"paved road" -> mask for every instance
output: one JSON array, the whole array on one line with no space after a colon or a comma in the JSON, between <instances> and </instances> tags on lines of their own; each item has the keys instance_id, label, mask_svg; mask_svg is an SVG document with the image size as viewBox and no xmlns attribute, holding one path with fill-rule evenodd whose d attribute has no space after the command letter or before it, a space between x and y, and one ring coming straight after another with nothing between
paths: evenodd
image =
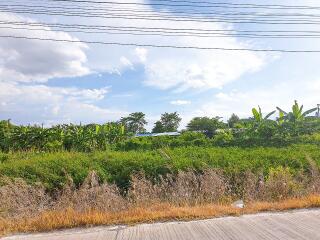
<instances>
[{"instance_id":1,"label":"paved road","mask_svg":"<svg viewBox=\"0 0 320 240\"><path fill-rule=\"evenodd\" d=\"M247 215L239 217L227 217L208 220L187 222L175 222L137 225L132 227L121 226L113 227L100 227L89 229L82 229L68 230L44 234L23 235L4 238L6 240L14 240L18 239L25 240L85 240L89 239L96 240L210 240L218 239L225 240L256 240L263 239L267 240L271 239L274 240L278 239L285 240L293 239L298 240L316 240L320 239L320 209L315 210L304 210L282 213L274 213L270 214L266 213L254 215Z\"/></svg>"}]
</instances>

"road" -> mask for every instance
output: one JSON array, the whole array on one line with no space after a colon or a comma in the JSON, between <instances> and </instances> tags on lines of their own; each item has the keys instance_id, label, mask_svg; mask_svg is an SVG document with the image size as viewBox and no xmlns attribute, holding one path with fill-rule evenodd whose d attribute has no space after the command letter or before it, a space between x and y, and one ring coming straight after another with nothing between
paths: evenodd
<instances>
[{"instance_id":1,"label":"road","mask_svg":"<svg viewBox=\"0 0 320 240\"><path fill-rule=\"evenodd\" d=\"M254 215L247 215L239 217L228 217L197 221L185 222L175 222L147 224L132 226L99 227L88 229L78 229L59 231L50 233L40 234L20 235L3 238L3 240L14 240L18 239L25 240L97 240L210 240L218 239L225 240L257 240L261 239L268 240L290 240L311 240L320 239L320 208L313 210L303 210L281 213L265 213Z\"/></svg>"}]
</instances>

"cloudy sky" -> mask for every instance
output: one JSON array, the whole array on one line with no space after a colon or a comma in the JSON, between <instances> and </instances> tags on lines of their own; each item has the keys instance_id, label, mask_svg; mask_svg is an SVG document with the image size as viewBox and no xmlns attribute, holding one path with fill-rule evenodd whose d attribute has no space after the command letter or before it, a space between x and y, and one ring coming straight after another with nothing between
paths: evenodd
<instances>
[{"instance_id":1,"label":"cloudy sky","mask_svg":"<svg viewBox=\"0 0 320 240\"><path fill-rule=\"evenodd\" d=\"M208 21L181 21L129 19L129 15L124 10L124 18L112 18L100 16L112 16L110 5L56 2L47 0L16 0L9 4L33 6L35 10L41 6L60 7L60 13L67 12L80 6L85 6L98 16L90 18L53 14L26 13L13 6L9 12L6 5L0 2L0 36L13 36L70 40L77 43L4 38L0 38L0 119L9 119L18 124L43 124L104 122L115 120L132 112L141 111L147 114L150 128L163 112L178 111L183 118L183 125L195 116L220 116L227 118L234 112L242 117L249 116L252 107L260 105L265 112L272 110L278 105L287 110L296 98L308 108L320 103L320 69L319 65L320 53L288 53L178 49L88 44L76 41L92 41L185 46L231 48L320 50L320 39L280 39L227 37L205 38L190 36L157 36L66 32L50 27L30 29L17 28L13 29L6 22L13 22L77 24L148 28L152 27L161 28L233 30L315 30L320 31L318 24L306 25L287 25L237 24ZM147 12L149 18L175 19L181 8L177 6L151 5L160 1L132 0L115 0L115 2L134 2L139 4L130 6L135 12ZM194 8L197 18L205 19L208 8ZM296 0L294 5L303 5L320 6L316 1ZM311 13L310 10L281 10L280 13ZM220 8L219 12L242 11L225 8ZM254 1L223 1L236 3L254 3ZM252 12L275 11L268 10L251 9L246 11ZM121 5L115 5L119 11L129 7ZM282 0L281 4L293 4L293 1ZM320 10L313 10L312 14L320 14ZM104 7L108 13L100 14ZM267 4L280 3L271 0Z\"/></svg>"}]
</instances>

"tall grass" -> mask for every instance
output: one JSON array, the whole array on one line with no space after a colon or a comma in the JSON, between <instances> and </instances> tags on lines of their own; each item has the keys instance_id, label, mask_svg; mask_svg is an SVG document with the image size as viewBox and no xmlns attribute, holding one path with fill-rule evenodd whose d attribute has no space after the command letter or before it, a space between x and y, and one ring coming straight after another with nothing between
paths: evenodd
<instances>
[{"instance_id":1,"label":"tall grass","mask_svg":"<svg viewBox=\"0 0 320 240\"><path fill-rule=\"evenodd\" d=\"M294 175L308 171L309 165L306 155L307 154L314 160L317 167L320 162L320 152L317 146L313 145L297 145L284 148L224 148L214 147L210 148L196 147L186 147L171 149L162 149L150 151L136 151L122 152L112 151L88 153L70 152L44 153L30 153L32 152L2 154L2 163L0 163L0 176L6 176L10 178L22 178L28 183L34 183L39 182L43 184L46 190L53 191L57 189L61 189L67 181L67 175L71 176L76 186L80 186L90 171L96 171L102 182L114 183L123 190L127 189L130 183L130 176L135 173L142 172L150 179L156 179L167 174L175 174L181 171L193 170L199 173L205 169L220 169L229 178L235 179L243 178L246 171L267 176L270 168L285 167Z\"/></svg>"},{"instance_id":2,"label":"tall grass","mask_svg":"<svg viewBox=\"0 0 320 240\"><path fill-rule=\"evenodd\" d=\"M214 171L208 171L199 176L192 172L178 173L173 182L173 175L166 180L162 180L157 183L152 183L141 174L132 177L132 184L127 196L121 195L114 185L100 184L97 175L92 171L79 189L75 188L71 178L62 190L54 195L48 195L41 186L31 186L20 180L8 181L6 185L0 187L0 206L2 206L0 218L0 235L18 232L31 232L46 231L57 229L85 226L119 224L128 224L169 220L181 220L200 219L241 214L302 208L320 207L320 197L319 193L304 191L303 195L299 188L293 190L292 186L299 183L284 169L273 170L266 183L267 187L255 182L253 189L245 189L253 194L252 190L258 189L253 198L246 198L245 209L234 208L231 204L237 198L228 191L230 186L220 174ZM310 189L308 185L304 185L305 189ZM252 182L251 178L246 180Z\"/></svg>"},{"instance_id":3,"label":"tall grass","mask_svg":"<svg viewBox=\"0 0 320 240\"><path fill-rule=\"evenodd\" d=\"M0 232L29 231L40 231L68 227L121 223L132 223L159 220L201 218L246 213L274 209L287 209L305 207L320 207L319 167L320 159L320 152L315 145L297 145L284 148L217 148L188 147L139 152L140 151L118 152L113 151L89 153L68 152L48 153L10 153L1 155L0 172ZM241 210L231 207L232 202L239 199L244 199L246 208Z\"/></svg>"}]
</instances>

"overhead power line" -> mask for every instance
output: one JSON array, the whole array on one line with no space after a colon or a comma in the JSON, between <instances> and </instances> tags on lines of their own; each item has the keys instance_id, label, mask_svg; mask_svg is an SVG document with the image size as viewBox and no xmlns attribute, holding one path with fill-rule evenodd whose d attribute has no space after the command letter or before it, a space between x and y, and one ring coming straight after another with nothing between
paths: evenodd
<instances>
[{"instance_id":1,"label":"overhead power line","mask_svg":"<svg viewBox=\"0 0 320 240\"><path fill-rule=\"evenodd\" d=\"M72 13L57 11L48 11L42 10L44 11L34 10L22 10L4 9L0 9L0 12L7 12L25 14L48 15L58 16L75 17L95 18L114 19L140 20L155 21L162 21L185 22L211 23L215 22L220 23L224 23L247 24L261 24L278 25L282 24L283 25L315 25L320 24L320 21L302 20L297 19L295 20L283 20L279 19L267 20L253 20L249 18L247 19L243 19L239 20L235 19L211 18L198 19L186 18L156 17L152 17L134 16L133 14L129 15L123 14L124 15L114 14L109 14L105 15L97 14L90 14Z\"/></svg>"},{"instance_id":2,"label":"overhead power line","mask_svg":"<svg viewBox=\"0 0 320 240\"><path fill-rule=\"evenodd\" d=\"M301 50L279 49L262 49L240 48L233 48L213 47L209 47L187 46L165 45L148 44L128 43L113 42L93 41L74 40L66 39L43 38L33 37L20 36L6 35L0 35L0 38L22 39L27 40L52 41L55 42L83 43L90 44L112 45L125 46L145 47L160 48L186 49L202 50L237 51L241 51L264 52L268 52L291 53L320 53L320 50Z\"/></svg>"},{"instance_id":3,"label":"overhead power line","mask_svg":"<svg viewBox=\"0 0 320 240\"><path fill-rule=\"evenodd\" d=\"M178 11L173 9L171 10L162 9L152 10L145 10L130 8L118 8L110 7L106 8L102 7L84 6L64 6L58 5L54 6L50 5L36 5L16 4L9 3L5 4L0 4L0 6L8 8L13 7L21 7L34 10L40 8L52 10L63 9L64 11L69 10L93 11L101 13L115 12L136 13L150 13L154 15L161 14L177 14L180 16L195 16L200 15L201 17L212 16L239 16L262 17L304 17L319 18L320 16L319 14L311 14L294 12L290 13L286 12L268 13L264 12L247 12L249 11L244 12L234 11L230 12L226 11L200 11L202 12L196 11L191 11L195 9L184 9L184 11Z\"/></svg>"},{"instance_id":4,"label":"overhead power line","mask_svg":"<svg viewBox=\"0 0 320 240\"><path fill-rule=\"evenodd\" d=\"M281 16L276 17L274 16L270 17L260 16L235 16L231 15L227 16L219 16L221 15L207 17L209 16L195 17L193 16L176 16L160 14L153 14L149 15L141 14L123 13L105 12L97 12L75 11L69 11L63 10L63 15L74 15L84 17L97 17L101 18L120 17L130 17L148 19L164 20L183 21L181 20L190 21L209 22L216 21L247 21L266 22L270 21L275 22L281 22L304 23L319 23L320 16L316 17L308 18L289 18ZM31 13L56 14L61 13L61 9L50 9L44 8L35 10L30 8L14 8L2 7L0 4L0 10L5 11L9 11Z\"/></svg>"},{"instance_id":5,"label":"overhead power line","mask_svg":"<svg viewBox=\"0 0 320 240\"><path fill-rule=\"evenodd\" d=\"M0 21L0 24L11 24L20 26L20 25L48 27L67 28L102 30L114 29L130 31L142 31L153 32L176 33L194 33L198 34L217 33L295 33L306 34L311 33L315 34L316 33L320 33L320 31L308 30L247 30L225 29L214 29L192 28L180 28L158 27L147 27L125 26L103 25L81 24L68 24L54 23L36 22L14 21Z\"/></svg>"},{"instance_id":6,"label":"overhead power line","mask_svg":"<svg viewBox=\"0 0 320 240\"><path fill-rule=\"evenodd\" d=\"M216 38L227 37L256 38L276 38L289 39L312 38L320 38L320 31L294 30L246 30L191 28L151 27L138 27L133 25L137 23L131 20L152 21L152 27L154 22L175 24L173 22L218 23L255 24L286 25L311 25L315 26L320 24L320 14L301 12L246 12L251 9L289 10L320 10L320 7L304 6L277 5L234 3L224 3L187 0L157 0L149 4L141 2L123 2L80 0L33 0L42 3L65 3L70 5L61 4L57 6L49 5L11 4L0 4L0 12L56 16L111 19L109 20L125 19L131 21L123 21L123 24L133 24L129 26L99 25L45 23L10 21L0 21L0 29L11 29L10 33L2 34L0 38L4 38L24 40L36 40L43 41L110 45L144 47L203 50L238 51L269 52L296 53L319 53L320 50L288 49L265 49L243 48L232 48L196 46L162 45L150 43L139 43L111 41L100 41L36 37L19 35L26 32L15 32L15 30L32 31L61 31L69 33L121 35L143 36L184 37ZM128 9L123 7L136 5L143 6L165 6L165 12L144 8ZM172 7L178 7L171 10L176 11L180 9L180 13L176 14L169 9ZM227 9L245 9L246 10L232 11ZM191 11L198 14L193 15ZM193 9L186 8L191 6ZM207 12L207 15L201 11Z\"/></svg>"},{"instance_id":7,"label":"overhead power line","mask_svg":"<svg viewBox=\"0 0 320 240\"><path fill-rule=\"evenodd\" d=\"M70 33L102 34L120 35L153 36L176 37L182 36L189 37L212 38L232 37L247 38L274 38L289 39L312 38L320 38L320 31L316 32L307 33L299 34L292 34L276 33L278 34L254 33L250 32L248 33L226 32L221 31L217 32L202 33L192 32L180 32L160 31L156 31L141 29L112 28L99 29L78 27L72 26L48 25L47 26L39 24L6 22L0 22L0 29L24 30L37 31L45 31L52 32L53 30L62 31Z\"/></svg>"},{"instance_id":8,"label":"overhead power line","mask_svg":"<svg viewBox=\"0 0 320 240\"><path fill-rule=\"evenodd\" d=\"M299 9L320 10L320 6L295 5L278 5L256 4L224 3L218 2L220 3L214 2L204 2L198 1L200 2L188 1L163 1L159 3L155 3L153 2L149 3L131 2L124 2L106 1L102 1L80 0L47 0L50 2L62 2L69 3L67 2L78 3L103 4L122 5L128 5L149 6L153 6L176 7L188 7L211 8L219 7L226 8L250 8L273 9Z\"/></svg>"},{"instance_id":9,"label":"overhead power line","mask_svg":"<svg viewBox=\"0 0 320 240\"><path fill-rule=\"evenodd\" d=\"M195 34L181 33L168 34L160 33L145 33L141 31L131 32L124 30L118 31L120 30L98 31L73 30L63 30L64 32L71 33L75 33L98 34L103 34L120 35L124 35L147 36L153 36L176 37L191 37L198 38L196 37L203 38L225 38L229 37L248 38L269 38L286 39L315 38L320 38L320 34L314 35L316 34L308 35L272 35L250 34L222 34L220 33L208 35ZM24 30L35 31L42 31L53 32L49 29L39 28L17 27L8 27L0 26L0 29Z\"/></svg>"}]
</instances>

